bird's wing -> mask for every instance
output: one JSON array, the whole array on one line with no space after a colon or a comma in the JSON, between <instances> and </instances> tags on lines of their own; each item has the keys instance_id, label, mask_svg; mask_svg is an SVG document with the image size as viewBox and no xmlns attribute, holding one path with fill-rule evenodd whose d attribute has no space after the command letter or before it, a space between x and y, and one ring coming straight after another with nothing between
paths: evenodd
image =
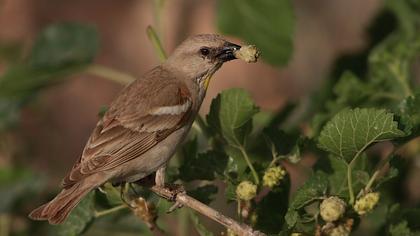
<instances>
[{"instance_id":1,"label":"bird's wing","mask_svg":"<svg viewBox=\"0 0 420 236\"><path fill-rule=\"evenodd\" d=\"M97 125L88 141L81 157L64 180L62 186L67 188L89 175L102 171L112 169L141 155L171 134L173 132L183 126L192 114L192 100L191 95L187 87L183 83L174 81L162 81L162 83L153 83L148 85L148 91L140 90L136 92L136 86L144 86L147 82L135 84L125 89L129 90L133 88L134 92L126 91L121 94L111 106L109 110ZM144 92L141 94L135 94L140 91Z\"/></svg>"}]
</instances>

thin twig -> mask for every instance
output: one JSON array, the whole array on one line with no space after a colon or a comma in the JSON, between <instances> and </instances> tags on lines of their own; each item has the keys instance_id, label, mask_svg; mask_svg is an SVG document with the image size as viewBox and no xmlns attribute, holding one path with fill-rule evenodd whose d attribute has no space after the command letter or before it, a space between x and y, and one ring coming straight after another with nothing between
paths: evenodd
<instances>
[{"instance_id":1,"label":"thin twig","mask_svg":"<svg viewBox=\"0 0 420 236\"><path fill-rule=\"evenodd\" d=\"M190 208L198 212L234 231L237 235L244 236L265 236L265 234L261 232L253 230L249 225L241 224L231 218L228 217L215 210L182 192L174 195L172 191L166 188L158 187L159 186L154 186L150 189L158 195L166 199L174 201Z\"/></svg>"},{"instance_id":2,"label":"thin twig","mask_svg":"<svg viewBox=\"0 0 420 236\"><path fill-rule=\"evenodd\" d=\"M374 172L373 174L364 188L359 192L357 196L358 198L362 196L365 193L369 192L371 189L374 183L377 179L384 168L390 161L402 146L404 146L404 144L399 147L395 147L393 151L380 161L376 167Z\"/></svg>"}]
</instances>

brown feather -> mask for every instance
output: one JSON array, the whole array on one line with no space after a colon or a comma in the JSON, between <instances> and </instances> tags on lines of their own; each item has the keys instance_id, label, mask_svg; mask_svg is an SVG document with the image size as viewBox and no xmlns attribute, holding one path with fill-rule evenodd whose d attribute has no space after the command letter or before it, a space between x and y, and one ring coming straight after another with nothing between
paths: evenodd
<instances>
[{"instance_id":1,"label":"brown feather","mask_svg":"<svg viewBox=\"0 0 420 236\"><path fill-rule=\"evenodd\" d=\"M48 203L43 205L32 211L29 215L30 218L34 220L48 220L52 224L59 224L63 222L67 218L70 213L75 207L89 191L96 187L88 184L82 183L78 183L67 189L63 189L53 200Z\"/></svg>"},{"instance_id":2,"label":"brown feather","mask_svg":"<svg viewBox=\"0 0 420 236\"><path fill-rule=\"evenodd\" d=\"M150 89L141 94L132 93L134 96L125 96L130 90L148 83L144 80L140 83L134 83L128 87L122 93L111 105L109 110L98 124L87 143L82 155L78 162L75 164L69 174L63 179L62 184L63 188L68 188L85 178L95 173L112 169L135 158L140 156L183 125L192 115L191 105L185 112L173 115L153 115L149 113L153 110L160 107L181 105L192 100L190 93L186 85L179 81L171 78L164 78L160 77L155 79L154 85L149 84ZM140 106L132 109L128 109L120 103L132 106Z\"/></svg>"},{"instance_id":3,"label":"brown feather","mask_svg":"<svg viewBox=\"0 0 420 236\"><path fill-rule=\"evenodd\" d=\"M34 210L30 215L31 219L42 220L48 219L51 224L62 223L68 216L71 211L89 191L108 181L120 180L131 181L151 173L168 161L173 152L191 126L193 116L197 113L205 94L204 78L211 76L225 61L219 53L213 54L213 58L208 58L200 54L200 49L204 46L213 48L214 52L223 52L227 42L219 36L213 35L198 35L188 39L175 50L165 63L151 70L142 78L138 79L122 90L122 91L112 103L104 116L98 123L87 143L82 154L62 183L64 189L50 202ZM162 149L157 145L162 142ZM145 152L150 151L150 155Z\"/></svg>"}]
</instances>

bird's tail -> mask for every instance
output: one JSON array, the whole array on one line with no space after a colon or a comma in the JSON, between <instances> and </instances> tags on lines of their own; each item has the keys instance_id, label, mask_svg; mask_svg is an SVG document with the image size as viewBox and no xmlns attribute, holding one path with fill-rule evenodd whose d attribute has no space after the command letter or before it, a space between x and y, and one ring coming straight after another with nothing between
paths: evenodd
<instances>
[{"instance_id":1,"label":"bird's tail","mask_svg":"<svg viewBox=\"0 0 420 236\"><path fill-rule=\"evenodd\" d=\"M82 181L75 184L71 187L67 189L63 189L54 199L32 211L29 215L30 218L34 220L48 220L50 224L59 224L63 223L70 213L88 192L95 188L97 186L93 186Z\"/></svg>"}]
</instances>

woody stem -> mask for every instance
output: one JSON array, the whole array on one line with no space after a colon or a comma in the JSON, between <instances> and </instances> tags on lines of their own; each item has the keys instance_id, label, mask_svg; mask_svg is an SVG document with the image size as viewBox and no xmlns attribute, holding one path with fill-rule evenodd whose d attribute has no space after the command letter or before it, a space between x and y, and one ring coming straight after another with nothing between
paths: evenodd
<instances>
[{"instance_id":1,"label":"woody stem","mask_svg":"<svg viewBox=\"0 0 420 236\"><path fill-rule=\"evenodd\" d=\"M164 188L157 186L152 186L151 190L163 198L172 200L190 208L198 212L234 231L237 235L250 236L265 236L265 234L254 230L249 226L245 224L241 224L233 219L226 216L212 208L204 204L182 192L174 194L170 189Z\"/></svg>"}]
</instances>

